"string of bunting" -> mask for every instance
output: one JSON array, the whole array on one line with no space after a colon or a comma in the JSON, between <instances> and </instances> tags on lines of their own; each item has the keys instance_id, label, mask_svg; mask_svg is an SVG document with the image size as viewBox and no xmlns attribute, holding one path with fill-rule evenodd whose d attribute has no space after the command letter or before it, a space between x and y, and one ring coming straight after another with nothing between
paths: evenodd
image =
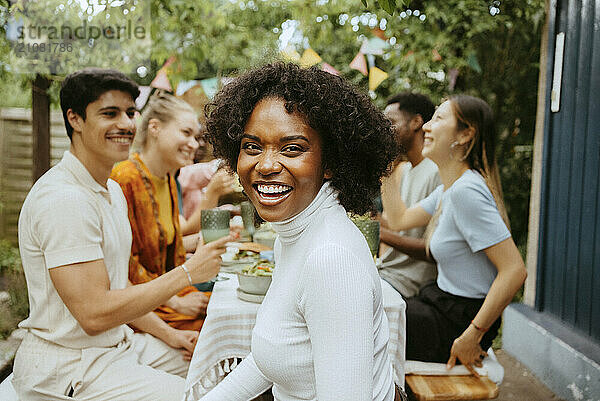
<instances>
[{"instance_id":1,"label":"string of bunting","mask_svg":"<svg viewBox=\"0 0 600 401\"><path fill-rule=\"evenodd\" d=\"M369 90L374 91L388 77L387 73L374 65L374 55L383 55L387 42L377 36L364 41L360 49L354 58L349 64L350 68L356 70L369 77ZM294 48L286 48L281 52L284 58L291 61L297 62L303 67L309 67L322 62L321 67L325 71L339 76L340 72L330 64L326 62L311 48L307 48L301 56ZM370 59L367 64L367 57Z\"/></svg>"},{"instance_id":2,"label":"string of bunting","mask_svg":"<svg viewBox=\"0 0 600 401\"><path fill-rule=\"evenodd\" d=\"M194 99L202 104L213 97L219 88L219 81L217 77L201 80L179 81L174 91L169 78L171 66L176 60L175 56L171 56L159 70L149 87L140 87L141 95L136 101L139 110L147 101L153 89L159 89L174 93L180 97L188 97L187 101L195 103ZM384 50L389 44L375 31L375 37L364 40L354 59L349 63L349 67L360 72L368 78L368 86L370 91L374 91L382 82L388 78L388 73L375 66L375 56L380 56L384 54ZM287 60L296 62L306 68L321 63L321 69L335 75L341 75L337 69L322 59L319 54L309 47L300 55L293 47L289 46L281 51L282 56ZM222 78L220 83L224 83L226 78Z\"/></svg>"}]
</instances>

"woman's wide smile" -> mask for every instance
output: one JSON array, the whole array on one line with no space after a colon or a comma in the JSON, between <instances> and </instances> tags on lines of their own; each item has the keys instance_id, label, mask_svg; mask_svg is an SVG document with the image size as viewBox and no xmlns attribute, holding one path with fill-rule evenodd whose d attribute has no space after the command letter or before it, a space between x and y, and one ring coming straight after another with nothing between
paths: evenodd
<instances>
[{"instance_id":1,"label":"woman's wide smile","mask_svg":"<svg viewBox=\"0 0 600 401\"><path fill-rule=\"evenodd\" d=\"M293 190L293 187L282 183L274 182L262 182L258 183L254 183L252 186L257 194L257 198L259 202L266 206L273 206L278 204L282 202L288 198L291 194Z\"/></svg>"}]
</instances>

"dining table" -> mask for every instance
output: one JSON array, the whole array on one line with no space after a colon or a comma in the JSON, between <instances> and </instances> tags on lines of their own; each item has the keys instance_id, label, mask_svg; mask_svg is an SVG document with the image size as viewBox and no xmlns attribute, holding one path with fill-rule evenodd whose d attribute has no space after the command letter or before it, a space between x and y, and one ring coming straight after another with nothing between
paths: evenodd
<instances>
[{"instance_id":1,"label":"dining table","mask_svg":"<svg viewBox=\"0 0 600 401\"><path fill-rule=\"evenodd\" d=\"M184 401L197 400L212 389L250 353L252 331L260 304L242 300L237 296L238 290L237 274L225 273L219 273L226 279L215 283L206 312L207 316L199 335L192 357L186 380ZM405 339L405 300L387 281L381 280L384 308L389 324L390 336L387 350L391 358L395 382L404 387Z\"/></svg>"}]
</instances>

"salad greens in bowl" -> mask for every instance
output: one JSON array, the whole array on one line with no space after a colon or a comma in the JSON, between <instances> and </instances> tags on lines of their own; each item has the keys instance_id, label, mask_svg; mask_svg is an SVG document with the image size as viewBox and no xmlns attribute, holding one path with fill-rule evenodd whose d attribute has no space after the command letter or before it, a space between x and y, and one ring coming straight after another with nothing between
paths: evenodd
<instances>
[{"instance_id":1,"label":"salad greens in bowl","mask_svg":"<svg viewBox=\"0 0 600 401\"><path fill-rule=\"evenodd\" d=\"M244 292L250 294L261 295L265 295L271 283L272 274L275 266L274 263L265 259L260 260L243 268L241 272L237 273L239 285L239 288Z\"/></svg>"}]
</instances>

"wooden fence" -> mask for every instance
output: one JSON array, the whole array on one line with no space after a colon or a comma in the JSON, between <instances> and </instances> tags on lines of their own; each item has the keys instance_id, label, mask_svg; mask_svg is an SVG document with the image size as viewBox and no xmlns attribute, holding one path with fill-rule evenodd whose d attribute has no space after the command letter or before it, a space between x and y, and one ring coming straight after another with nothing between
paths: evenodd
<instances>
[{"instance_id":1,"label":"wooden fence","mask_svg":"<svg viewBox=\"0 0 600 401\"><path fill-rule=\"evenodd\" d=\"M18 218L21 206L32 184L32 116L31 109L11 108L0 109L0 238L5 238L16 242ZM69 148L70 142L66 134L62 114L58 112L51 112L51 166L55 165L62 157L64 151Z\"/></svg>"}]
</instances>

